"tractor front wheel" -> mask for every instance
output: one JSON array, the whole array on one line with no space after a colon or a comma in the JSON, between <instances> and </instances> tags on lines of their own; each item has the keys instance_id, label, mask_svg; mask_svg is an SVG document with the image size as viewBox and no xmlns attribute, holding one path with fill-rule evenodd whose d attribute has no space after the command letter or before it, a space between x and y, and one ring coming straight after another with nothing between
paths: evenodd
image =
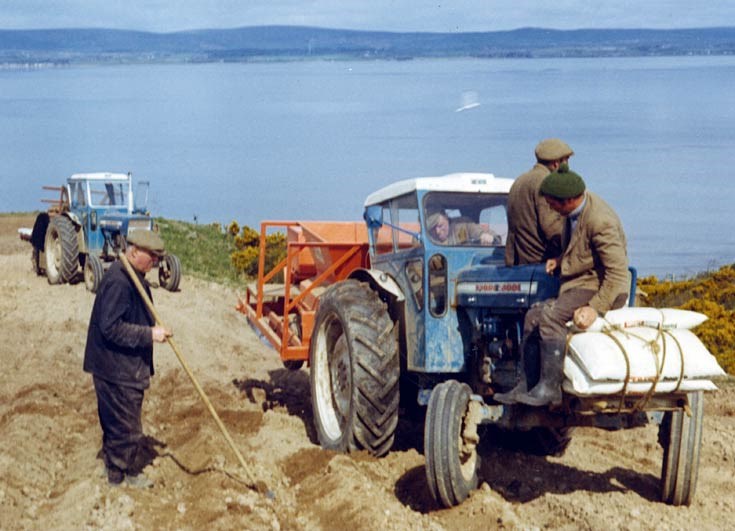
<instances>
[{"instance_id":1,"label":"tractor front wheel","mask_svg":"<svg viewBox=\"0 0 735 531\"><path fill-rule=\"evenodd\" d=\"M432 496L437 503L447 508L461 504L479 484L478 474L480 459L477 450L479 439L477 432L477 424L473 419L470 404L471 389L468 385L454 380L449 380L436 386L431 393L427 409L424 433L424 448L427 482Z\"/></svg>"},{"instance_id":2,"label":"tractor front wheel","mask_svg":"<svg viewBox=\"0 0 735 531\"><path fill-rule=\"evenodd\" d=\"M95 255L87 254L84 266L84 278L86 289L92 293L96 293L104 273L103 265L100 259Z\"/></svg>"},{"instance_id":3,"label":"tractor front wheel","mask_svg":"<svg viewBox=\"0 0 735 531\"><path fill-rule=\"evenodd\" d=\"M179 259L176 255L168 254L161 260L159 267L159 285L169 291L177 291L181 280L181 267Z\"/></svg>"},{"instance_id":4,"label":"tractor front wheel","mask_svg":"<svg viewBox=\"0 0 735 531\"><path fill-rule=\"evenodd\" d=\"M398 419L400 369L397 330L388 313L386 305L367 284L351 279L330 286L320 299L310 346L310 379L314 421L320 444L325 448L345 452L364 450L375 456L384 456L393 445Z\"/></svg>"},{"instance_id":5,"label":"tractor front wheel","mask_svg":"<svg viewBox=\"0 0 735 531\"><path fill-rule=\"evenodd\" d=\"M77 237L73 223L66 216L55 216L49 223L44 243L46 259L46 273L49 284L62 284L70 281L76 274L79 264L79 251Z\"/></svg>"},{"instance_id":6,"label":"tractor front wheel","mask_svg":"<svg viewBox=\"0 0 735 531\"><path fill-rule=\"evenodd\" d=\"M688 401L689 411L679 410L665 413L663 421L659 428L659 442L663 448L663 458L661 480L661 498L665 503L676 506L684 505L689 506L693 499L697 481L701 443L703 422L704 397L702 391L688 393Z\"/></svg>"}]
</instances>

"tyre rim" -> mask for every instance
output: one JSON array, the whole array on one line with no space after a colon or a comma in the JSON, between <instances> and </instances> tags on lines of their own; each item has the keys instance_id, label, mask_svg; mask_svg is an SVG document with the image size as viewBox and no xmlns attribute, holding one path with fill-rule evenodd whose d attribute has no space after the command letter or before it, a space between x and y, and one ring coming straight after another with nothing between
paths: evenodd
<instances>
[{"instance_id":1,"label":"tyre rim","mask_svg":"<svg viewBox=\"0 0 735 531\"><path fill-rule=\"evenodd\" d=\"M52 235L52 244L50 249L51 253L51 257L50 264L54 270L52 274L56 274L60 271L61 263L61 243L59 235L55 231Z\"/></svg>"},{"instance_id":2,"label":"tyre rim","mask_svg":"<svg viewBox=\"0 0 735 531\"><path fill-rule=\"evenodd\" d=\"M91 259L88 257L85 263L84 272L84 277L85 283L87 287L92 287L94 284L95 277L93 268L91 264Z\"/></svg>"},{"instance_id":3,"label":"tyre rim","mask_svg":"<svg viewBox=\"0 0 735 531\"><path fill-rule=\"evenodd\" d=\"M460 432L458 435L458 441L460 469L462 476L466 481L470 481L474 475L477 465L477 439L465 436L466 430L469 428L467 424L469 415L469 408L462 419ZM476 427L475 432L476 435Z\"/></svg>"},{"instance_id":4,"label":"tyre rim","mask_svg":"<svg viewBox=\"0 0 735 531\"><path fill-rule=\"evenodd\" d=\"M314 358L313 369L316 373L315 378L316 411L326 435L332 440L336 440L342 436L349 411L351 398L351 379L349 369L349 350L345 334L340 321L336 315L330 315L324 320L317 333L316 344L313 354Z\"/></svg>"},{"instance_id":5,"label":"tyre rim","mask_svg":"<svg viewBox=\"0 0 735 531\"><path fill-rule=\"evenodd\" d=\"M171 275L169 266L167 258L160 262L159 271L159 282L164 285L168 280Z\"/></svg>"}]
</instances>

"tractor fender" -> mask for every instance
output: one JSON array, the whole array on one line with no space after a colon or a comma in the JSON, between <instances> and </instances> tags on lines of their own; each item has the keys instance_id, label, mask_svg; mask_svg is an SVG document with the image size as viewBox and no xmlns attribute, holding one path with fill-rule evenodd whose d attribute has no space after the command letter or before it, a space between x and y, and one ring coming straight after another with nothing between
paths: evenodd
<instances>
[{"instance_id":1,"label":"tractor fender","mask_svg":"<svg viewBox=\"0 0 735 531\"><path fill-rule=\"evenodd\" d=\"M61 214L62 216L66 217L71 221L74 226L77 235L78 247L80 254L86 254L87 249L83 226L77 214L70 211L68 211Z\"/></svg>"},{"instance_id":2,"label":"tractor fender","mask_svg":"<svg viewBox=\"0 0 735 531\"><path fill-rule=\"evenodd\" d=\"M69 218L75 226L76 227L78 228L82 226L82 224L79 218L76 214L76 213L70 211L65 213L61 215L63 215Z\"/></svg>"},{"instance_id":3,"label":"tractor fender","mask_svg":"<svg viewBox=\"0 0 735 531\"><path fill-rule=\"evenodd\" d=\"M396 281L388 274L382 271L371 269L355 269L348 277L368 283L374 290L381 292L385 292L395 298L396 303L405 301L405 296Z\"/></svg>"}]
</instances>

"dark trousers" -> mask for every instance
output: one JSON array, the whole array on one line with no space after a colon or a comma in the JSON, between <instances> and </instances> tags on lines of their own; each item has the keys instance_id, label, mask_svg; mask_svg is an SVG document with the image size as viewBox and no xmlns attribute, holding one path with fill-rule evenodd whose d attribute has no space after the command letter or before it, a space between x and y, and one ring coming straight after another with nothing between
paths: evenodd
<instances>
[{"instance_id":1,"label":"dark trousers","mask_svg":"<svg viewBox=\"0 0 735 531\"><path fill-rule=\"evenodd\" d=\"M529 337L533 332L537 333L542 341L565 341L568 330L566 326L567 322L571 321L575 310L586 305L597 292L589 289L570 289L553 299L547 300L530 308L526 315L524 325L524 338Z\"/></svg>"},{"instance_id":2,"label":"dark trousers","mask_svg":"<svg viewBox=\"0 0 735 531\"><path fill-rule=\"evenodd\" d=\"M118 470L133 475L138 474L144 465L141 453L144 445L144 437L142 429L141 415L144 390L116 384L100 378L93 376L94 385L97 398L99 419L103 434L102 441L102 455L104 462L108 469L114 471Z\"/></svg>"}]
</instances>

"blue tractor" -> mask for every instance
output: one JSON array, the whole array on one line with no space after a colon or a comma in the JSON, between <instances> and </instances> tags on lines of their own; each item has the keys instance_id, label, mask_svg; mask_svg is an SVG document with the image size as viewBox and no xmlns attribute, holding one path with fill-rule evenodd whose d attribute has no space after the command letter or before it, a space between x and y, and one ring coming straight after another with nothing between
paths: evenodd
<instances>
[{"instance_id":1,"label":"blue tractor","mask_svg":"<svg viewBox=\"0 0 735 531\"><path fill-rule=\"evenodd\" d=\"M558 294L558 280L544 272L544 265L504 266L504 243L507 235L506 200L512 181L487 174L456 174L396 182L368 196L364 211L369 243L369 261L320 292L309 345L313 418L321 446L340 451L365 450L380 457L392 448L400 415L423 418L427 483L436 503L447 507L459 504L478 486L481 456L477 449L482 434L492 433L536 454L558 455L564 452L577 425L614 430L659 423L659 441L664 451L661 481L661 500L674 505L687 505L692 501L697 477L703 413L702 391L643 395L634 393L594 396L575 395L565 386L563 405L557 408L499 404L492 396L513 389L522 370L520 348L524 317L531 305ZM304 326L312 318L300 317L301 339L308 339ZM526 371L538 373L538 359ZM535 356L527 355L530 366Z\"/></svg>"},{"instance_id":2,"label":"blue tractor","mask_svg":"<svg viewBox=\"0 0 735 531\"><path fill-rule=\"evenodd\" d=\"M72 175L62 187L44 187L61 192L58 199L45 200L52 204L47 211L38 215L28 237L32 245L32 267L39 276L45 274L50 284L60 284L76 281L81 270L87 290L96 292L105 270L125 248L126 236L135 230L157 230L147 209L148 182L139 182L134 199L131 173L84 173ZM167 290L174 291L178 289L181 277L181 267L179 259L174 254L166 254L159 266L159 284Z\"/></svg>"}]
</instances>

